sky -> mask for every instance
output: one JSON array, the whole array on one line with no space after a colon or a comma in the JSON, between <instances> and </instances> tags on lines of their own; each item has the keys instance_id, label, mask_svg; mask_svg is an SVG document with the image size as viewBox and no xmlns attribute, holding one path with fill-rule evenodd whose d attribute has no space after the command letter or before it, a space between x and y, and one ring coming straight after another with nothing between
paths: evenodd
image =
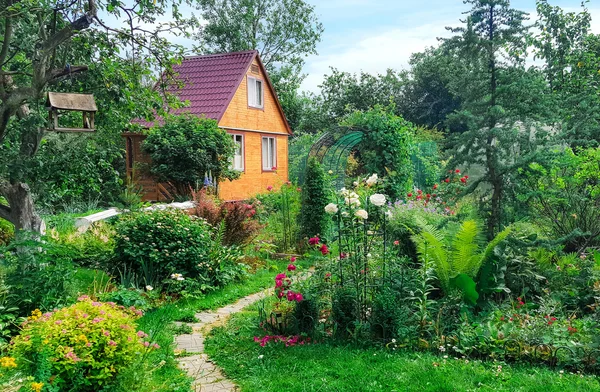
<instances>
[{"instance_id":1,"label":"sky","mask_svg":"<svg viewBox=\"0 0 600 392\"><path fill-rule=\"evenodd\" d=\"M449 26L458 27L464 12L471 8L460 0L304 0L315 7L315 12L324 26L324 32L317 46L318 54L307 57L303 71L306 77L301 87L303 91L319 92L319 86L325 75L331 73L331 67L344 71L355 73L362 71L370 73L383 73L390 68L398 70L407 68L411 54L422 51L428 47L437 45L439 37L446 37L450 34L444 27ZM512 0L510 6L530 13L530 23L536 22L535 0ZM587 6L592 16L592 31L600 34L600 0L590 0ZM581 0L550 0L549 4L560 6L566 11L580 11ZM170 37L174 42L191 48L192 41L177 37ZM194 13L198 16L199 12L195 9Z\"/></svg>"},{"instance_id":2,"label":"sky","mask_svg":"<svg viewBox=\"0 0 600 392\"><path fill-rule=\"evenodd\" d=\"M316 92L325 74L330 74L330 67L349 72L384 73L388 68L397 69L407 68L411 54L422 51L428 47L437 45L437 38L448 36L445 26L459 26L462 13L471 9L461 0L306 0L315 6L315 11L323 24L325 30L321 41L317 47L318 55L307 57L304 69L307 76L302 86L303 90ZM600 0L593 0L587 5L592 17L592 30L596 33L600 33ZM513 0L510 6L530 13L530 23L535 21L535 0ZM560 6L566 10L574 11L580 9L581 0L549 0L550 4Z\"/></svg>"}]
</instances>

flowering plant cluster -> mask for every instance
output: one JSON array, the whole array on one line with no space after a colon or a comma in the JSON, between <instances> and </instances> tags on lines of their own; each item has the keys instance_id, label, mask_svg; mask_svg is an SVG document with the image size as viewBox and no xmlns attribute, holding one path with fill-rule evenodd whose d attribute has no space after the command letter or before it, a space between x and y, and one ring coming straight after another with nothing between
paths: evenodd
<instances>
[{"instance_id":1,"label":"flowering plant cluster","mask_svg":"<svg viewBox=\"0 0 600 392\"><path fill-rule=\"evenodd\" d=\"M79 302L69 307L42 314L38 309L23 323L21 333L13 339L11 353L20 368L28 369L32 375L40 366L50 367L52 383L59 390L70 390L74 388L74 382L84 375L86 382L86 386L76 385L77 391L97 391L115 381L119 373L131 365L134 360L147 351L159 347L156 343L152 343L145 332L137 331L135 319L141 316L142 312L133 307L129 308L111 303L93 301L87 296L79 297ZM39 358L46 358L47 363L39 364Z\"/></svg>"},{"instance_id":2,"label":"flowering plant cluster","mask_svg":"<svg viewBox=\"0 0 600 392\"><path fill-rule=\"evenodd\" d=\"M293 256L290 259L290 263L287 268L288 273L290 273L290 276L286 275L286 273L282 273L278 274L275 278L275 286L274 291L277 298L280 304L283 298L290 302L300 302L304 299L302 293L298 292L292 290L292 275L297 269L295 263L297 258Z\"/></svg>"},{"instance_id":3,"label":"flowering plant cluster","mask_svg":"<svg viewBox=\"0 0 600 392\"><path fill-rule=\"evenodd\" d=\"M265 347L269 342L278 343L284 343L286 348L287 347L299 345L311 344L311 337L304 337L300 335L289 336L277 335L266 335L263 337L259 337L255 336L254 341L258 343L261 347Z\"/></svg>"}]
</instances>

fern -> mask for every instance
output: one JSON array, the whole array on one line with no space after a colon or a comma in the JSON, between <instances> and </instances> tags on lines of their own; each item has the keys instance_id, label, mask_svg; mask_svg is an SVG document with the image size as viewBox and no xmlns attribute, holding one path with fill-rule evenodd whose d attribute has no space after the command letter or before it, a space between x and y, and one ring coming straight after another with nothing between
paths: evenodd
<instances>
[{"instance_id":1,"label":"fern","mask_svg":"<svg viewBox=\"0 0 600 392\"><path fill-rule=\"evenodd\" d=\"M453 264L453 273L457 274L463 273L473 277L479 269L481 260L478 251L480 246L479 239L480 230L475 221L471 220L464 222L455 236L452 242L452 252L451 257Z\"/></svg>"}]
</instances>

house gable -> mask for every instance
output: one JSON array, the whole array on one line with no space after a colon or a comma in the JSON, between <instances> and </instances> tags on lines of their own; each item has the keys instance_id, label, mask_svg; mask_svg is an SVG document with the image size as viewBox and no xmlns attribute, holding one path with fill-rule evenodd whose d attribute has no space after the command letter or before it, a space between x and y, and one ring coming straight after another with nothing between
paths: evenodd
<instances>
[{"instance_id":1,"label":"house gable","mask_svg":"<svg viewBox=\"0 0 600 392\"><path fill-rule=\"evenodd\" d=\"M264 67L257 54L249 65L219 122L219 126L226 129L256 131L290 135L291 131L272 85ZM250 107L248 100L248 86L250 77L262 81L263 91L263 103L262 108Z\"/></svg>"}]
</instances>

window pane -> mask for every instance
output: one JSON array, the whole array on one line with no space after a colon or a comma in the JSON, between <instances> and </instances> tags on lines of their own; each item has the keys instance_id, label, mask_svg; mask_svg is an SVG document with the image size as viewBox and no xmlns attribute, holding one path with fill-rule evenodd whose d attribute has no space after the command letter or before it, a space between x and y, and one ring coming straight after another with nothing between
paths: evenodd
<instances>
[{"instance_id":1,"label":"window pane","mask_svg":"<svg viewBox=\"0 0 600 392\"><path fill-rule=\"evenodd\" d=\"M263 169L266 170L270 170L269 164L268 162L269 158L268 147L269 149L268 138L263 138L262 141L262 155Z\"/></svg>"},{"instance_id":2,"label":"window pane","mask_svg":"<svg viewBox=\"0 0 600 392\"><path fill-rule=\"evenodd\" d=\"M256 106L258 107L262 107L263 103L263 95L262 82L257 80L256 81Z\"/></svg>"},{"instance_id":3,"label":"window pane","mask_svg":"<svg viewBox=\"0 0 600 392\"><path fill-rule=\"evenodd\" d=\"M276 167L276 160L275 156L276 152L275 145L275 141L274 137L269 139L270 143L270 147L271 157L270 155L271 161L271 168Z\"/></svg>"},{"instance_id":4,"label":"window pane","mask_svg":"<svg viewBox=\"0 0 600 392\"><path fill-rule=\"evenodd\" d=\"M256 79L252 78L248 78L247 80L248 94L248 105L252 107L256 106Z\"/></svg>"}]
</instances>

